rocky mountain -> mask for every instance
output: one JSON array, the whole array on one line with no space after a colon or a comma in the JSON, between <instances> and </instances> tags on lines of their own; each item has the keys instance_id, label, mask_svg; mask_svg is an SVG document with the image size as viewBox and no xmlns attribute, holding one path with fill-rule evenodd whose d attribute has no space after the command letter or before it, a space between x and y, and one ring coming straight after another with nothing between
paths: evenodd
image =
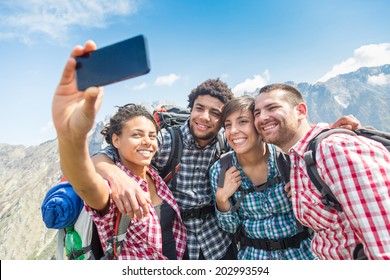
<instances>
[{"instance_id":1,"label":"rocky mountain","mask_svg":"<svg viewBox=\"0 0 390 280\"><path fill-rule=\"evenodd\" d=\"M317 83L313 85L302 83L296 84L291 82L292 85L299 89L308 105L310 120L315 123L320 121L327 122L332 122L342 115L352 114L358 118L363 125L371 125L380 130L390 131L390 65L384 65L379 67L369 67L361 68L354 72L337 76L323 83Z\"/></svg>"},{"instance_id":2,"label":"rocky mountain","mask_svg":"<svg viewBox=\"0 0 390 280\"><path fill-rule=\"evenodd\" d=\"M21 146L13 146L4 144L0 144L0 259L14 259L18 260L35 259L49 259L53 254L53 248L55 231L46 229L41 217L40 206L49 187L56 183L60 175L59 159L57 149L57 144L55 140L37 146L27 147Z\"/></svg>"},{"instance_id":3,"label":"rocky mountain","mask_svg":"<svg viewBox=\"0 0 390 280\"><path fill-rule=\"evenodd\" d=\"M0 259L26 260L31 259L54 259L56 248L56 230L46 229L41 217L40 207L45 195L49 188L58 182L61 175L56 139L37 146L28 147L0 144ZM390 131L390 65L384 65L379 67L362 68L354 72L335 77L323 83L314 84L286 82L296 87L302 92L310 110L309 115L312 122L326 121L331 122L343 115L354 114L363 124L370 124L381 130ZM90 154L102 147L103 138L100 132L108 118L96 124L90 135ZM151 110L163 103L170 104L171 102L157 101L151 104L142 104Z\"/></svg>"}]
</instances>

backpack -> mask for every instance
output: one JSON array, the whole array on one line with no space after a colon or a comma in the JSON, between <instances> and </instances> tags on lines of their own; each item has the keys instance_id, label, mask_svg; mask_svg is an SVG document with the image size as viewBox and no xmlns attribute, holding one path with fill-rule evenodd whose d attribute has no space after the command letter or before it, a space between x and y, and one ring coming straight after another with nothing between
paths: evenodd
<instances>
[{"instance_id":1,"label":"backpack","mask_svg":"<svg viewBox=\"0 0 390 280\"><path fill-rule=\"evenodd\" d=\"M183 136L180 128L187 121L190 116L190 110L182 107L171 105L164 105L154 110L153 115L154 118L161 129L166 128L170 134L172 140L171 143L171 152L168 158L168 160L164 168L159 173L166 183L171 181L171 190L174 191L177 184L176 175L180 168L180 166L183 148ZM220 156L229 150L224 133L222 128L217 135L216 152L214 162L219 159Z\"/></svg>"},{"instance_id":2,"label":"backpack","mask_svg":"<svg viewBox=\"0 0 390 280\"><path fill-rule=\"evenodd\" d=\"M187 108L185 108L173 105L164 105L154 110L153 115L154 118L161 129L170 127L179 126L183 125L189 117L190 115L190 110Z\"/></svg>"},{"instance_id":3,"label":"backpack","mask_svg":"<svg viewBox=\"0 0 390 280\"><path fill-rule=\"evenodd\" d=\"M321 201L327 209L333 208L339 212L343 211L342 207L327 184L320 177L316 164L316 153L317 145L325 138L334 133L342 133L357 136L362 136L381 143L390 152L390 133L379 131L371 127L364 127L353 131L341 128L329 129L323 130L310 141L307 149L304 154L304 159L306 164L306 168L310 179L321 194ZM353 252L353 259L362 260L368 260L367 256L364 253L363 246L360 242Z\"/></svg>"},{"instance_id":4,"label":"backpack","mask_svg":"<svg viewBox=\"0 0 390 280\"><path fill-rule=\"evenodd\" d=\"M87 259L91 260L98 259L110 259L114 256L118 256L122 249L122 243L125 238L128 226L130 222L130 216L119 214L115 222L115 228L114 237L107 241L107 249L104 253L98 235L96 226L83 206L75 209L74 205L84 204L80 197L74 191L69 182L63 177L59 184L52 187L48 192L41 207L42 217L46 227L58 229L57 254L57 259L64 259L64 254L66 227L73 226L80 237L82 242L82 248L72 252L68 258L70 260L74 260L78 258L82 255Z\"/></svg>"}]
</instances>

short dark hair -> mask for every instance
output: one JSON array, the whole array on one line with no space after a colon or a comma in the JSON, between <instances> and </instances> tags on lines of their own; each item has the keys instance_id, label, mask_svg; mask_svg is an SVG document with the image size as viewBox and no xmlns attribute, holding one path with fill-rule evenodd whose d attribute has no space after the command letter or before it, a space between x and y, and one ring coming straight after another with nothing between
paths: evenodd
<instances>
[{"instance_id":1,"label":"short dark hair","mask_svg":"<svg viewBox=\"0 0 390 280\"><path fill-rule=\"evenodd\" d=\"M271 84L265 86L261 88L258 95L262 94L263 93L267 93L276 90L281 90L285 92L285 97L287 101L291 106L295 106L302 102L304 102L302 95L297 89L292 86L285 84Z\"/></svg>"},{"instance_id":2,"label":"short dark hair","mask_svg":"<svg viewBox=\"0 0 390 280\"><path fill-rule=\"evenodd\" d=\"M224 107L223 108L221 118L222 126L224 126L227 117L233 113L239 110L242 112L249 110L253 115L255 105L255 101L253 97L251 96L243 96L235 98L234 98L226 103Z\"/></svg>"},{"instance_id":3,"label":"short dark hair","mask_svg":"<svg viewBox=\"0 0 390 280\"><path fill-rule=\"evenodd\" d=\"M144 106L138 105L131 103L121 106L117 106L118 110L110 119L109 123L107 123L100 133L105 137L105 141L109 144L113 146L112 142L112 138L113 134L120 136L123 128L126 122L131 119L139 116L143 116L152 121L156 128L156 132L159 132L159 127L152 115L150 113Z\"/></svg>"},{"instance_id":4,"label":"short dark hair","mask_svg":"<svg viewBox=\"0 0 390 280\"><path fill-rule=\"evenodd\" d=\"M188 97L188 108L192 109L196 98L199 96L204 95L209 95L218 99L224 104L225 104L230 100L234 98L234 94L233 93L226 83L217 78L218 79L209 79L200 84L194 89L191 92Z\"/></svg>"}]
</instances>

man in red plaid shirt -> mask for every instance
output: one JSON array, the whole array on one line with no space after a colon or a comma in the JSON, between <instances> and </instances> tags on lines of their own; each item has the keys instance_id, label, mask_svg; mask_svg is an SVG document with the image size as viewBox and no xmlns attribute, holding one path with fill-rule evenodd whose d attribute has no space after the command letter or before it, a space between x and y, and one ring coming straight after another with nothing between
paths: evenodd
<instances>
[{"instance_id":1,"label":"man in red plaid shirt","mask_svg":"<svg viewBox=\"0 0 390 280\"><path fill-rule=\"evenodd\" d=\"M352 259L354 251L358 244L363 245L365 255L370 259L390 260L390 153L384 146L376 142L360 136L352 136L344 134L332 134L320 142L317 149L316 162L320 176L329 187L339 202L343 210L341 213L333 209L326 209L321 200L321 195L308 176L303 155L310 141L314 137L329 125L323 123L311 126L307 118L308 110L299 91L290 86L282 84L274 84L263 87L256 99L255 113L255 124L264 141L281 147L291 157L291 170L290 177L292 200L295 215L302 224L315 230L315 234L312 243L312 249L320 259Z\"/></svg>"}]
</instances>

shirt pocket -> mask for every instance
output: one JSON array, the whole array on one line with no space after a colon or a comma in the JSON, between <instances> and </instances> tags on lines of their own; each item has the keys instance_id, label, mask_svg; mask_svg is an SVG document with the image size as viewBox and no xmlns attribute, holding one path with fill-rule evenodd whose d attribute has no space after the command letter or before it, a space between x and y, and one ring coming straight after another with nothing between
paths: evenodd
<instances>
[{"instance_id":1,"label":"shirt pocket","mask_svg":"<svg viewBox=\"0 0 390 280\"><path fill-rule=\"evenodd\" d=\"M298 194L298 199L300 207L300 213L304 221L311 227L316 230L322 230L330 228L338 219L338 212L334 209L326 209L324 204L321 201L322 198L321 195L314 185L309 183L310 187L306 188Z\"/></svg>"}]
</instances>

